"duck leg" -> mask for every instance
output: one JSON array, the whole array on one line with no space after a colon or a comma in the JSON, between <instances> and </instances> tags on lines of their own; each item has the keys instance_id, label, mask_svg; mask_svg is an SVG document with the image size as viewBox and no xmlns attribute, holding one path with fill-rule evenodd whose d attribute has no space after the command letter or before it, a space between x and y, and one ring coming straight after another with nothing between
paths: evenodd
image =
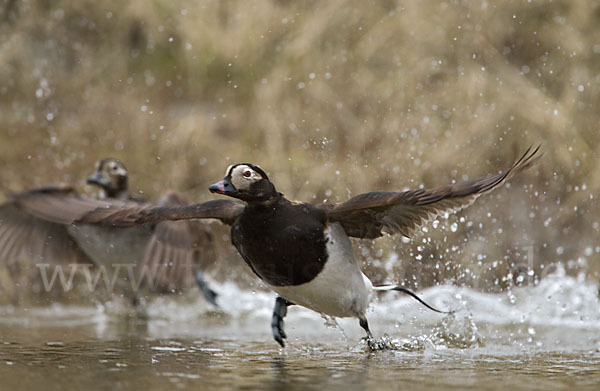
<instances>
[{"instance_id":1,"label":"duck leg","mask_svg":"<svg viewBox=\"0 0 600 391\"><path fill-rule=\"evenodd\" d=\"M285 347L284 339L288 337L287 336L283 328L283 320L287 313L287 307L294 304L290 302L282 297L278 296L276 299L271 323L272 331L274 339L278 342L281 347Z\"/></svg>"},{"instance_id":2,"label":"duck leg","mask_svg":"<svg viewBox=\"0 0 600 391\"><path fill-rule=\"evenodd\" d=\"M365 330L367 335L366 337L366 341L367 345L370 349L375 350L377 345L369 328L368 322L366 318L366 317L363 316L359 318L359 323L361 327Z\"/></svg>"},{"instance_id":3,"label":"duck leg","mask_svg":"<svg viewBox=\"0 0 600 391\"><path fill-rule=\"evenodd\" d=\"M220 307L219 306L216 301L216 297L219 295L215 291L210 288L204 279L202 274L200 271L196 271L195 277L197 284L199 288L203 294L206 300L216 307Z\"/></svg>"},{"instance_id":4,"label":"duck leg","mask_svg":"<svg viewBox=\"0 0 600 391\"><path fill-rule=\"evenodd\" d=\"M368 340L369 339L372 339L373 337L371 332L369 328L368 322L366 318L367 317L362 317L360 318L359 319L359 323L362 328L366 331Z\"/></svg>"}]
</instances>

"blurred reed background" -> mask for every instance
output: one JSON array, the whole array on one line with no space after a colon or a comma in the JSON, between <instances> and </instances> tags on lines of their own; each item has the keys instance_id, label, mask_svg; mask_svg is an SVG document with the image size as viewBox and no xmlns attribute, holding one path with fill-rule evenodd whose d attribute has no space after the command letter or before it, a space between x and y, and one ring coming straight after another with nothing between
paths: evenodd
<instances>
[{"instance_id":1,"label":"blurred reed background","mask_svg":"<svg viewBox=\"0 0 600 391\"><path fill-rule=\"evenodd\" d=\"M107 1L0 0L0 183L3 189L18 190L66 181L89 193L84 183L98 157L113 156L124 161L130 172L132 189L155 201L168 188L180 190L193 202L213 199L206 186L222 178L227 165L240 161L261 164L281 191L291 198L312 201L343 201L364 191L430 187L481 176L504 169L529 146L543 143L544 156L536 166L478 203L407 242L398 237L355 242L368 275L377 282L396 280L418 289L441 281L491 291L534 281L562 264L568 273L594 280L600 279L599 191L600 3L595 1L306 1L188 1L154 0ZM215 279L233 279L260 287L228 242L227 230L215 224L222 260L208 269ZM0 272L2 289L8 290L8 274ZM533 265L534 276L526 274Z\"/></svg>"}]
</instances>

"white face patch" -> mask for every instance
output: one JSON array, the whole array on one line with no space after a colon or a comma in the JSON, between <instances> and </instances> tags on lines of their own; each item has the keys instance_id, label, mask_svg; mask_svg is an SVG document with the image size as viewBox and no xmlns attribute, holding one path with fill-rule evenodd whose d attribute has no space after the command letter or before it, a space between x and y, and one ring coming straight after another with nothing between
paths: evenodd
<instances>
[{"instance_id":1,"label":"white face patch","mask_svg":"<svg viewBox=\"0 0 600 391\"><path fill-rule=\"evenodd\" d=\"M128 173L124 166L119 162L114 160L110 160L104 164L103 170L105 173L109 178L122 177L126 177Z\"/></svg>"},{"instance_id":2,"label":"white face patch","mask_svg":"<svg viewBox=\"0 0 600 391\"><path fill-rule=\"evenodd\" d=\"M111 172L115 175L121 176L125 176L127 175L127 171L125 170L123 166L120 165L115 163L115 165L111 167Z\"/></svg>"},{"instance_id":3,"label":"white face patch","mask_svg":"<svg viewBox=\"0 0 600 391\"><path fill-rule=\"evenodd\" d=\"M241 190L248 190L252 184L262 179L263 179L261 175L249 166L245 165L241 165L234 167L230 174L231 178L231 182L236 189Z\"/></svg>"}]
</instances>

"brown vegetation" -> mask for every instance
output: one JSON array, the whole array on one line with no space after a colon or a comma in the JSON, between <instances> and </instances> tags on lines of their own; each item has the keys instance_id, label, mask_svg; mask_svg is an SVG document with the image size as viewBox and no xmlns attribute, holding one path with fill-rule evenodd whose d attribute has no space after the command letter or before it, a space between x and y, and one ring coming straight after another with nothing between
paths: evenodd
<instances>
[{"instance_id":1,"label":"brown vegetation","mask_svg":"<svg viewBox=\"0 0 600 391\"><path fill-rule=\"evenodd\" d=\"M543 274L542 266L561 261L571 273L586 271L588 278L600 278L598 149L600 144L600 8L597 2L571 1L347 1L181 1L159 0L103 1L3 0L0 4L0 182L5 189L18 190L49 183L68 182L81 186L96 159L109 155L122 159L131 171L133 189L155 200L167 187L183 191L191 200L211 200L206 186L221 178L227 165L245 160L263 166L279 189L292 199L340 201L364 191L428 187L480 176L508 167L516 155L530 145L543 143L544 158L532 169L472 207L405 244L399 237L357 244L374 280L402 280L409 285L425 286L445 279L489 289L513 283L508 273L533 254L537 275ZM225 249L223 264L246 272L238 256ZM396 252L399 258L393 265L386 261ZM448 227L457 222L457 233Z\"/></svg>"}]
</instances>

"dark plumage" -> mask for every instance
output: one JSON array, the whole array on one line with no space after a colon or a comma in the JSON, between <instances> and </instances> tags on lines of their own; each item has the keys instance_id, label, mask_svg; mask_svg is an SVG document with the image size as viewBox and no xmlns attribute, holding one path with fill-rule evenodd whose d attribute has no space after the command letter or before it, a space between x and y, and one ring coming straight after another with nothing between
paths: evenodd
<instances>
[{"instance_id":1,"label":"dark plumage","mask_svg":"<svg viewBox=\"0 0 600 391\"><path fill-rule=\"evenodd\" d=\"M252 270L262 279L270 285L282 286L297 285L310 281L322 270L327 260L326 241L324 234L327 217L325 212L309 204L295 204L282 197L278 197L275 201L266 206L260 203L250 203L232 226L232 242Z\"/></svg>"}]
</instances>

